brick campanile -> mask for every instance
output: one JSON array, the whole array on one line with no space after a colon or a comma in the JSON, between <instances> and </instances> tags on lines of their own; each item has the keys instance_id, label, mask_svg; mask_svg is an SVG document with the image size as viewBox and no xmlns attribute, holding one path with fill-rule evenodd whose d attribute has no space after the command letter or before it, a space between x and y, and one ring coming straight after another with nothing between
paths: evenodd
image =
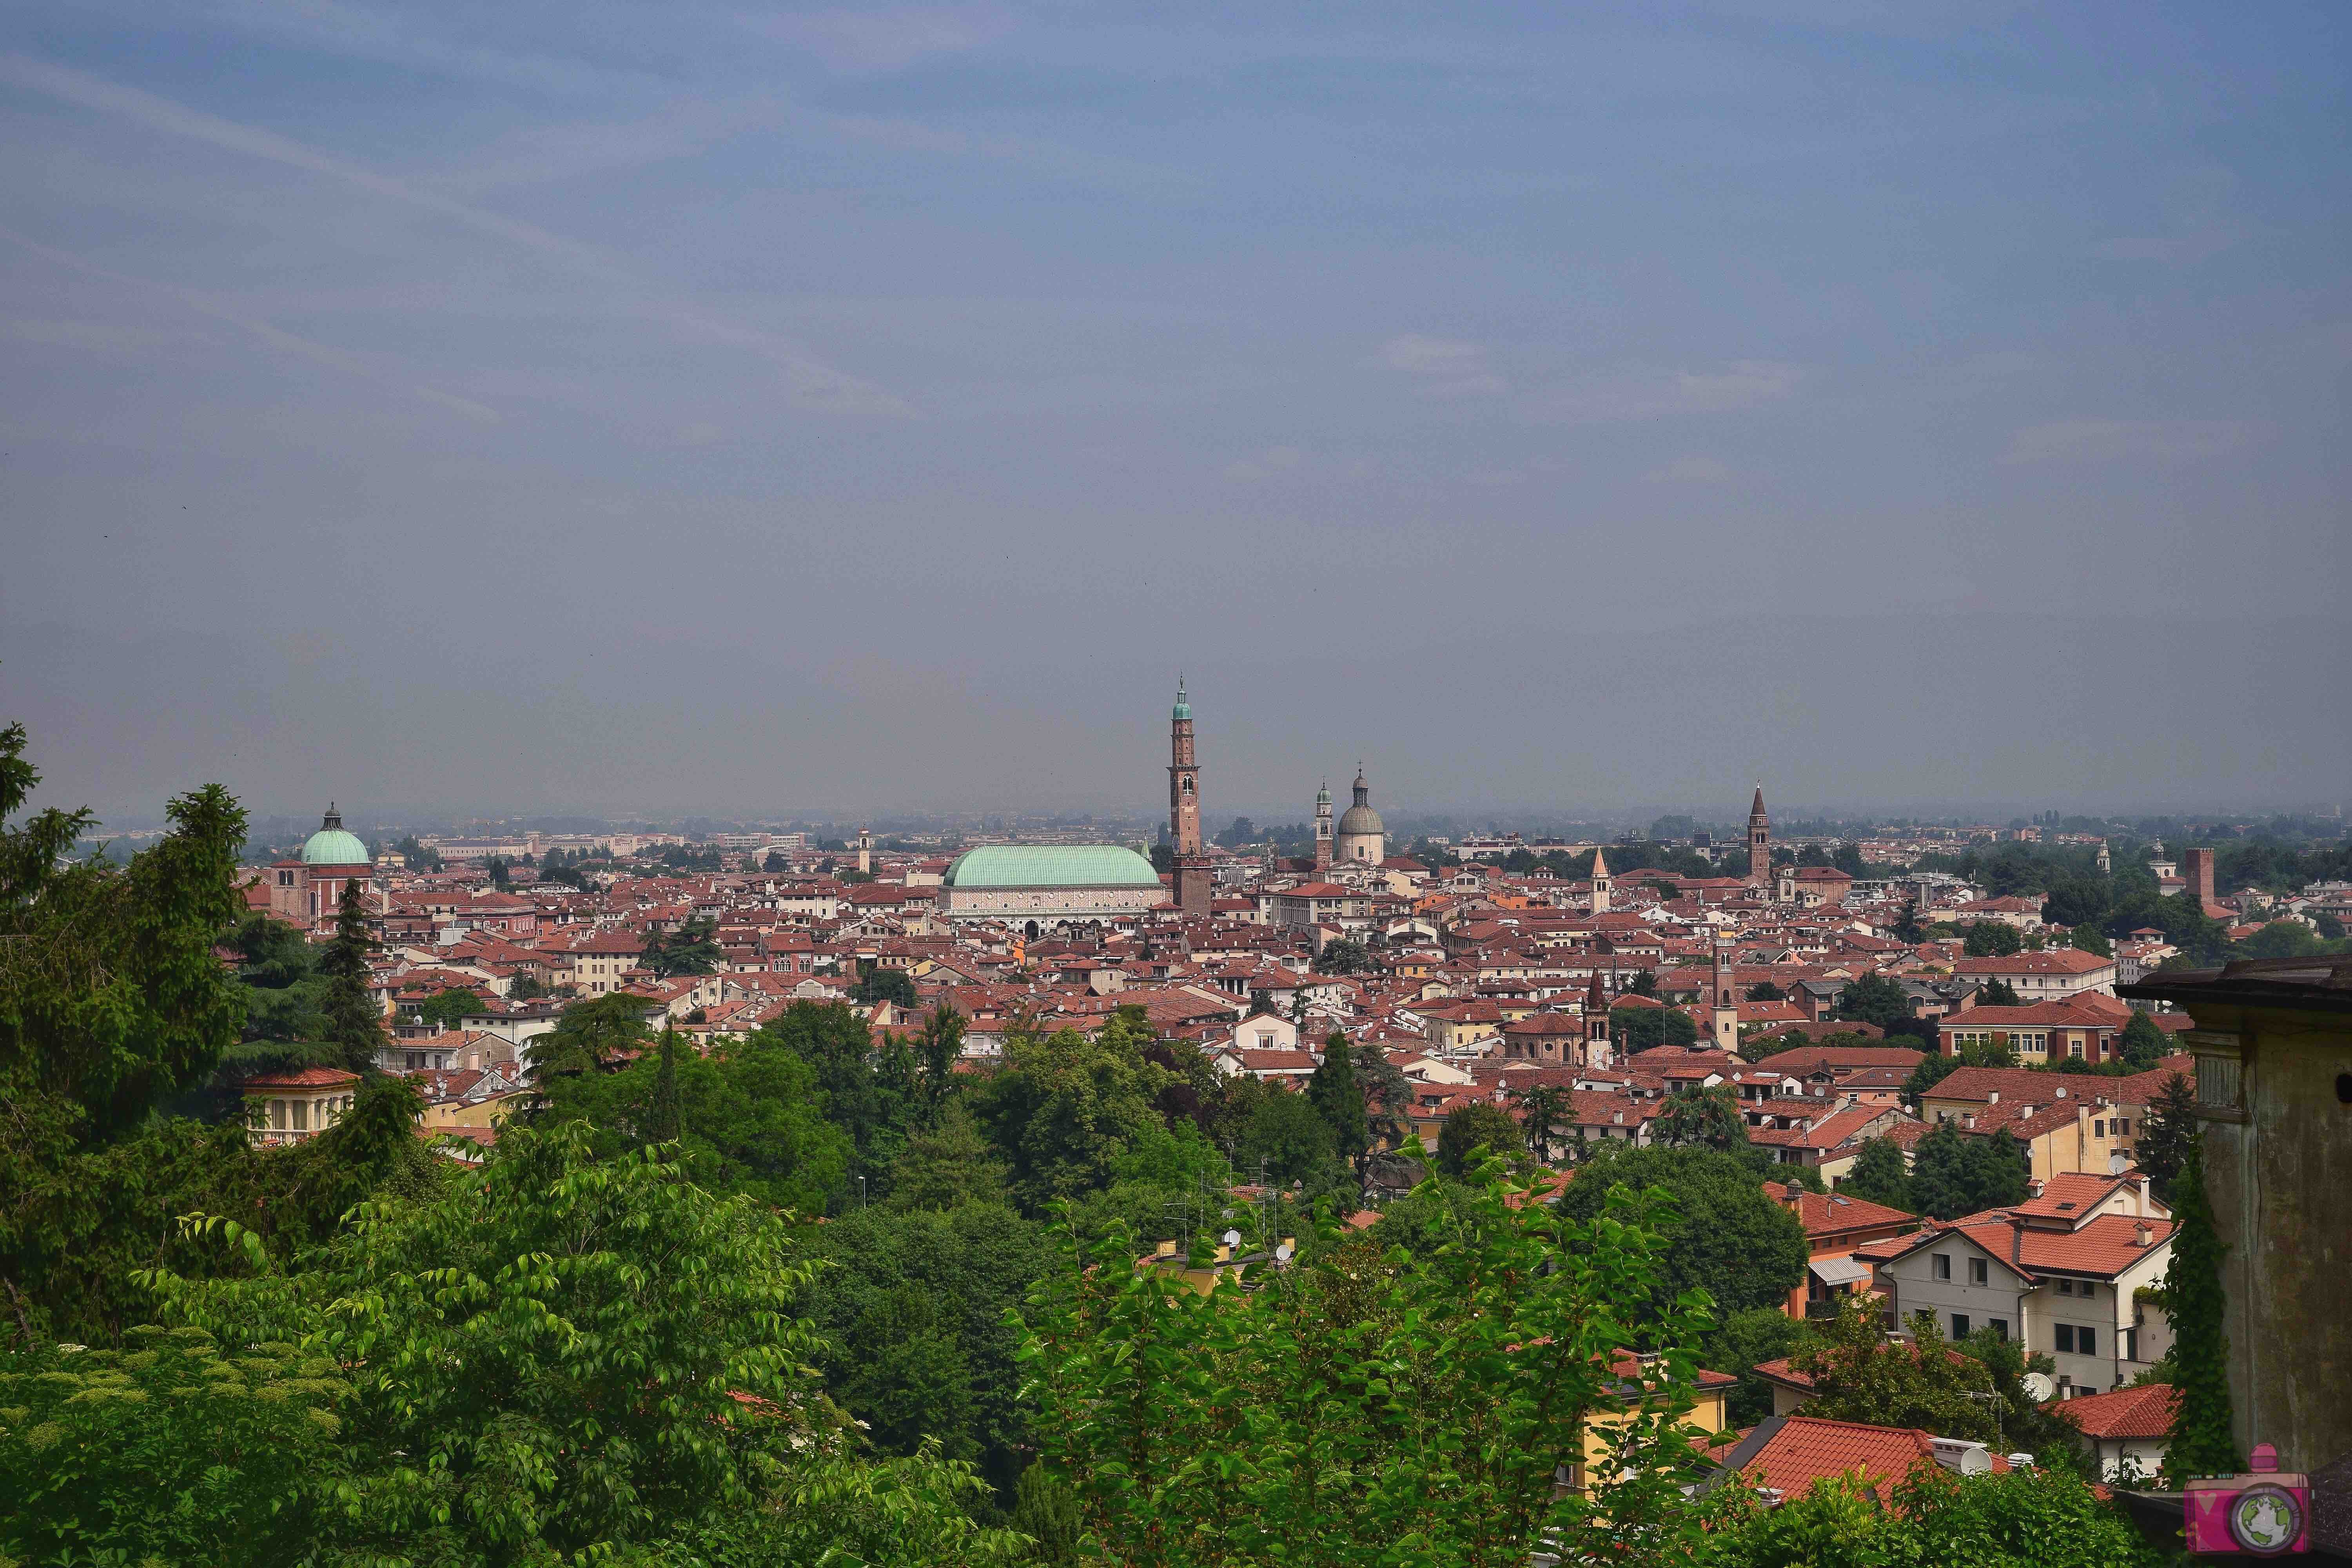
<instances>
[{"instance_id":1,"label":"brick campanile","mask_svg":"<svg viewBox=\"0 0 2352 1568\"><path fill-rule=\"evenodd\" d=\"M1213 874L1202 850L1198 779L1192 718L1183 681L1181 678L1171 720L1171 806L1170 832L1174 861L1175 901L1181 912L1206 916L1212 912Z\"/></svg>"},{"instance_id":2,"label":"brick campanile","mask_svg":"<svg viewBox=\"0 0 2352 1568\"><path fill-rule=\"evenodd\" d=\"M1334 840L1334 824L1331 796L1326 780L1318 788L1316 803L1314 824L1314 847L1315 873L1318 880L1327 880L1331 869Z\"/></svg>"},{"instance_id":3,"label":"brick campanile","mask_svg":"<svg viewBox=\"0 0 2352 1568\"><path fill-rule=\"evenodd\" d=\"M1772 881L1769 825L1759 783L1756 788L1748 821L1748 867L1747 880L1751 885L1769 888Z\"/></svg>"}]
</instances>

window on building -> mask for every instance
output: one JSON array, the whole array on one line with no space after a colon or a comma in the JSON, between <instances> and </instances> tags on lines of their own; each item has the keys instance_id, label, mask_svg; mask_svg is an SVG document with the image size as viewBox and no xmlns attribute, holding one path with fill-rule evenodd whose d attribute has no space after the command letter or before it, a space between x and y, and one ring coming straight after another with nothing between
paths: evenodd
<instances>
[{"instance_id":1,"label":"window on building","mask_svg":"<svg viewBox=\"0 0 2352 1568\"><path fill-rule=\"evenodd\" d=\"M2073 1353L2074 1345L2074 1331L2073 1325L2058 1324L2055 1328L2055 1348L2059 1352Z\"/></svg>"},{"instance_id":2,"label":"window on building","mask_svg":"<svg viewBox=\"0 0 2352 1568\"><path fill-rule=\"evenodd\" d=\"M1982 1258L1969 1258L1968 1267L1969 1281L1971 1285L1982 1286L1988 1283L1989 1272L1987 1260Z\"/></svg>"},{"instance_id":3,"label":"window on building","mask_svg":"<svg viewBox=\"0 0 2352 1568\"><path fill-rule=\"evenodd\" d=\"M2057 1294L2070 1296L2074 1293L2074 1284L2071 1279L2062 1279L2057 1281Z\"/></svg>"},{"instance_id":4,"label":"window on building","mask_svg":"<svg viewBox=\"0 0 2352 1568\"><path fill-rule=\"evenodd\" d=\"M2096 1331L2089 1326L2080 1326L2075 1330L2076 1353L2083 1355L2093 1355L2096 1353L2095 1345Z\"/></svg>"},{"instance_id":5,"label":"window on building","mask_svg":"<svg viewBox=\"0 0 2352 1568\"><path fill-rule=\"evenodd\" d=\"M2105 1138L2107 1130L2107 1122L2104 1120L2094 1120L2094 1137Z\"/></svg>"},{"instance_id":6,"label":"window on building","mask_svg":"<svg viewBox=\"0 0 2352 1568\"><path fill-rule=\"evenodd\" d=\"M1948 1281L1952 1278L1951 1268L1951 1259L1948 1255L1937 1254L1931 1258L1931 1273L1934 1279L1941 1281Z\"/></svg>"},{"instance_id":7,"label":"window on building","mask_svg":"<svg viewBox=\"0 0 2352 1568\"><path fill-rule=\"evenodd\" d=\"M2139 1361L2138 1345L2138 1330L2135 1328L2127 1328L2121 1331L2123 1341L2123 1359L2136 1363Z\"/></svg>"},{"instance_id":8,"label":"window on building","mask_svg":"<svg viewBox=\"0 0 2352 1568\"><path fill-rule=\"evenodd\" d=\"M1970 1319L1967 1314L1954 1313L1951 1317L1953 1341L1964 1340L1970 1331Z\"/></svg>"},{"instance_id":9,"label":"window on building","mask_svg":"<svg viewBox=\"0 0 2352 1568\"><path fill-rule=\"evenodd\" d=\"M1992 1318L1988 1321L1988 1326L1996 1337L2005 1342L2009 1337L2009 1326L2007 1319Z\"/></svg>"}]
</instances>

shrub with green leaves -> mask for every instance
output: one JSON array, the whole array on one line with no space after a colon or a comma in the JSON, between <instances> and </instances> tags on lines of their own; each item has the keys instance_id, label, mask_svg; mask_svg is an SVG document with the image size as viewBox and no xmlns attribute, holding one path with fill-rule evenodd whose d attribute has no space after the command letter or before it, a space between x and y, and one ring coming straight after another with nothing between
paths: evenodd
<instances>
[{"instance_id":1,"label":"shrub with green leaves","mask_svg":"<svg viewBox=\"0 0 2352 1568\"><path fill-rule=\"evenodd\" d=\"M336 1468L340 1411L352 1390L331 1359L276 1340L226 1352L201 1328L131 1330L127 1351L48 1345L0 1357L0 1561L41 1563L131 1562L277 1563L294 1562L309 1548L301 1502L313 1478Z\"/></svg>"},{"instance_id":2,"label":"shrub with green leaves","mask_svg":"<svg viewBox=\"0 0 2352 1568\"><path fill-rule=\"evenodd\" d=\"M1638 1562L1688 1552L1696 1537L1678 1487L1691 1478L1695 1359L1677 1347L1641 1372L1623 1351L1654 1297L1663 1245L1650 1224L1669 1203L1664 1192L1621 1193L1602 1215L1581 1221L1525 1198L1497 1159L1475 1173L1473 1224L1423 1254L1342 1235L1327 1210L1318 1247L1287 1268L1265 1266L1202 1294L1159 1268L1135 1266L1130 1238L1117 1234L1087 1256L1066 1235L1061 1266L1032 1294L1031 1430L1048 1479L1076 1498L1079 1531L1095 1554L1137 1568L1269 1563L1520 1568L1538 1546ZM1657 1344L1695 1344L1706 1299L1691 1293L1647 1326ZM1555 1475L1585 1460L1587 1426L1612 1438L1590 1495L1556 1489Z\"/></svg>"},{"instance_id":3,"label":"shrub with green leaves","mask_svg":"<svg viewBox=\"0 0 2352 1568\"><path fill-rule=\"evenodd\" d=\"M173 1321L213 1331L226 1342L289 1342L348 1372L344 1464L304 1494L322 1561L335 1563L688 1562L709 1548L709 1561L793 1562L783 1542L898 1534L964 1562L1001 1561L1012 1540L979 1531L953 1500L983 1486L969 1468L923 1455L879 1467L866 1462L808 1365L820 1347L815 1329L792 1313L814 1276L782 1218L749 1196L721 1197L696 1184L674 1144L594 1156L583 1123L509 1131L488 1163L428 1203L364 1203L334 1239L284 1273L257 1247L247 1250L246 1277L193 1279L160 1270L144 1277ZM944 1558L867 1553L866 1560L912 1563ZM242 1241L240 1226L208 1221L226 1239Z\"/></svg>"}]
</instances>

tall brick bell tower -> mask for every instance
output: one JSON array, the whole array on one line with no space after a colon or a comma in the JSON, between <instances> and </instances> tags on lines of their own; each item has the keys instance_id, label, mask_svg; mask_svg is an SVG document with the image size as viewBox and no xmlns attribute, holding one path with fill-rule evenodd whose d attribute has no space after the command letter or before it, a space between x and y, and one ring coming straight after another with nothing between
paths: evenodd
<instances>
[{"instance_id":1,"label":"tall brick bell tower","mask_svg":"<svg viewBox=\"0 0 2352 1568\"><path fill-rule=\"evenodd\" d=\"M1756 788L1748 821L1748 882L1753 886L1769 889L1773 881L1770 848L1769 825L1759 782Z\"/></svg>"},{"instance_id":2,"label":"tall brick bell tower","mask_svg":"<svg viewBox=\"0 0 2352 1568\"><path fill-rule=\"evenodd\" d=\"M1171 808L1170 829L1174 865L1175 901L1181 913L1206 917L1212 913L1213 879L1209 860L1202 853L1198 775L1192 714L1183 681L1181 678L1171 720Z\"/></svg>"}]
</instances>

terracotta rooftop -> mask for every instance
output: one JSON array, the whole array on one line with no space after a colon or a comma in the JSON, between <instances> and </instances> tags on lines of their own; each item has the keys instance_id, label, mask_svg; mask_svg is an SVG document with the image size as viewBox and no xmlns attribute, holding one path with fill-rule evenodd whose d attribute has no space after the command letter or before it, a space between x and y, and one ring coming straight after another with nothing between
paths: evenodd
<instances>
[{"instance_id":1,"label":"terracotta rooftop","mask_svg":"<svg viewBox=\"0 0 2352 1568\"><path fill-rule=\"evenodd\" d=\"M2168 1437L2179 1398L2172 1385L2152 1384L2056 1402L2046 1407L2093 1438L2114 1439Z\"/></svg>"},{"instance_id":2,"label":"terracotta rooftop","mask_svg":"<svg viewBox=\"0 0 2352 1568\"><path fill-rule=\"evenodd\" d=\"M324 1088L358 1083L360 1074L343 1069L327 1067L308 1067L300 1068L260 1075L245 1079L241 1087L245 1089L294 1089Z\"/></svg>"},{"instance_id":3,"label":"terracotta rooftop","mask_svg":"<svg viewBox=\"0 0 2352 1568\"><path fill-rule=\"evenodd\" d=\"M1786 1498L1802 1495L1820 1480L1859 1471L1883 1500L1916 1466L1935 1463L1932 1435L1916 1429L1885 1427L1791 1415L1761 1421L1727 1456L1716 1481L1741 1473ZM1992 1468L2007 1471L2006 1458L1991 1455Z\"/></svg>"}]
</instances>

